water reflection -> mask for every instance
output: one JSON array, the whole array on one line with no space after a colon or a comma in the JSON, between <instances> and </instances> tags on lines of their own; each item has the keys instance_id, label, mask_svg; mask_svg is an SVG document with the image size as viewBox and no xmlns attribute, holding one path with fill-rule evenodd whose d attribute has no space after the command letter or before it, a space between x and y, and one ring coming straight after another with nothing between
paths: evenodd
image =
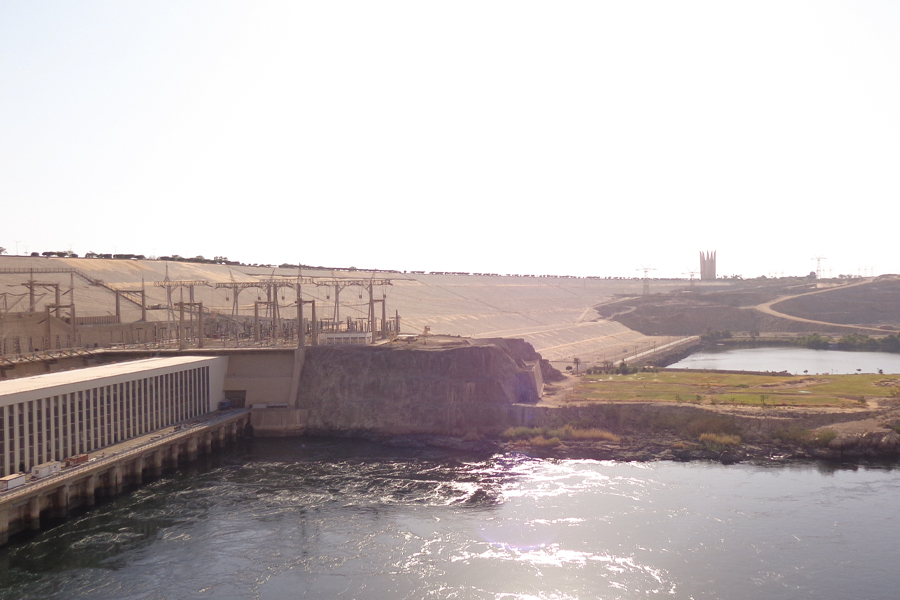
<instances>
[{"instance_id":1,"label":"water reflection","mask_svg":"<svg viewBox=\"0 0 900 600\"><path fill-rule=\"evenodd\" d=\"M751 348L730 348L722 346L707 348L669 366L677 368L728 370L766 371L777 372L786 371L793 374L833 374L878 373L880 369L886 374L900 374L900 354L873 352L856 352L825 350L814 350L805 348L789 347Z\"/></svg>"}]
</instances>

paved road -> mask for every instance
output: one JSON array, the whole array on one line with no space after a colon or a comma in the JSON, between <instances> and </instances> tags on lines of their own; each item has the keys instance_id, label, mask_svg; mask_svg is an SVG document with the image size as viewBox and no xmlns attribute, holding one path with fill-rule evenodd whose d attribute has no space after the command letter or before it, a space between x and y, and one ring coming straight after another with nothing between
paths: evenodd
<instances>
[{"instance_id":1,"label":"paved road","mask_svg":"<svg viewBox=\"0 0 900 600\"><path fill-rule=\"evenodd\" d=\"M847 289L851 287L863 286L872 283L875 279L866 279L860 282L822 289L806 293L780 297L774 300L751 307L741 307L760 311L769 315L794 321L831 327L845 328L852 330L866 330L885 334L884 330L878 328L856 325L848 325L803 318L780 312L774 309L773 306L779 303L796 298Z\"/></svg>"}]
</instances>

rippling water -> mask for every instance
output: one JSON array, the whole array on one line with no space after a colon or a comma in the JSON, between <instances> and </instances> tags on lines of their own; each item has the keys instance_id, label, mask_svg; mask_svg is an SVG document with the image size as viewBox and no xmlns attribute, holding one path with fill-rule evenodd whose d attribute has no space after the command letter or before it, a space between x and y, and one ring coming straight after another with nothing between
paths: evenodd
<instances>
[{"instance_id":1,"label":"rippling water","mask_svg":"<svg viewBox=\"0 0 900 600\"><path fill-rule=\"evenodd\" d=\"M769 467L665 462L644 464L536 459L524 455L468 456L444 452L400 450L372 444L344 441L258 440L251 446L193 470L176 473L0 551L0 598L235 599L325 598L394 599L452 598L527 599L614 598L894 598L900 526L896 508L900 479L888 466L856 469L817 464Z\"/></svg>"}]
</instances>

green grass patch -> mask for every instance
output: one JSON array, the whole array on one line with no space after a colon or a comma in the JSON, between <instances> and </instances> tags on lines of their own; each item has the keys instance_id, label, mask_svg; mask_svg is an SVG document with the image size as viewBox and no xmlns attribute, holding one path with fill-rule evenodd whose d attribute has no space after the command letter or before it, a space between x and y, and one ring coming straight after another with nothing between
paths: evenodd
<instances>
[{"instance_id":1,"label":"green grass patch","mask_svg":"<svg viewBox=\"0 0 900 600\"><path fill-rule=\"evenodd\" d=\"M861 374L857 375L849 375L827 376L828 381L809 389L820 393L831 394L839 396L854 396L858 397L866 396L889 397L896 394L900 387L900 382L896 376L889 376L873 374Z\"/></svg>"},{"instance_id":2,"label":"green grass patch","mask_svg":"<svg viewBox=\"0 0 900 600\"><path fill-rule=\"evenodd\" d=\"M659 372L624 375L590 375L583 378L574 395L574 399L601 402L661 402L758 406L855 406L863 402L866 396L883 397L900 396L900 378L882 375L777 376L709 373Z\"/></svg>"},{"instance_id":3,"label":"green grass patch","mask_svg":"<svg viewBox=\"0 0 900 600\"><path fill-rule=\"evenodd\" d=\"M790 393L774 393L772 394L721 394L715 397L713 404L754 406L764 407L793 406L836 406L855 405L859 401L852 399L841 398L833 396Z\"/></svg>"}]
</instances>

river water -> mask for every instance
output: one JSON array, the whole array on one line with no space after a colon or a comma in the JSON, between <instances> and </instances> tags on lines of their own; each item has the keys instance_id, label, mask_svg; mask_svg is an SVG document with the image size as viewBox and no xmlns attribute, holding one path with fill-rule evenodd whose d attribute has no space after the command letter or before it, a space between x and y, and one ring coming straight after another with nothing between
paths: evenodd
<instances>
[{"instance_id":1,"label":"river water","mask_svg":"<svg viewBox=\"0 0 900 600\"><path fill-rule=\"evenodd\" d=\"M432 450L408 450L361 442L300 439L258 440L186 470L180 471L0 550L0 598L93 599L282 599L286 598L445 599L692 598L696 599L895 598L900 527L896 504L900 488L897 472L888 466L851 467L821 463L763 466L660 462L645 464L541 459L519 454L475 456Z\"/></svg>"},{"instance_id":2,"label":"river water","mask_svg":"<svg viewBox=\"0 0 900 600\"><path fill-rule=\"evenodd\" d=\"M812 374L832 374L877 373L880 369L885 373L900 374L900 354L877 352L868 352L820 350L792 347L735 348L722 345L701 350L669 366L673 368L711 369L715 370L786 371L797 375L806 372Z\"/></svg>"}]
</instances>

